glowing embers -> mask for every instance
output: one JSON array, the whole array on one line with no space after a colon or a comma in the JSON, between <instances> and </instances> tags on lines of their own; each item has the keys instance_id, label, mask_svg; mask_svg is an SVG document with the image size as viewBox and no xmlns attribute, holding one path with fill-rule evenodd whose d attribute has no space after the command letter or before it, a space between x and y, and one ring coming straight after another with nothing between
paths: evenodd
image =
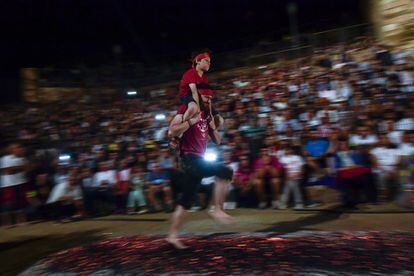
<instances>
[{"instance_id":1,"label":"glowing embers","mask_svg":"<svg viewBox=\"0 0 414 276\"><path fill-rule=\"evenodd\" d=\"M215 234L211 235L189 236L184 238L184 242L190 246L190 250L178 251L166 244L164 237L154 236L139 236L115 238L71 249L52 255L27 271L26 275L38 274L71 273L89 274L93 273L124 274L157 274L166 273L175 275L190 274L239 274L260 275L271 273L320 273L324 274L357 273L393 273L414 272L414 234L402 232L300 232L286 235L278 235L271 233Z\"/></svg>"}]
</instances>

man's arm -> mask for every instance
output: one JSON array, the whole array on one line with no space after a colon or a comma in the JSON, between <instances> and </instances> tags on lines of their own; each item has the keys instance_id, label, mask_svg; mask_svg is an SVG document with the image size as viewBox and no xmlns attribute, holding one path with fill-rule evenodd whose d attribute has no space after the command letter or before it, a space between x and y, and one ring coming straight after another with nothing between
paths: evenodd
<instances>
[{"instance_id":1,"label":"man's arm","mask_svg":"<svg viewBox=\"0 0 414 276\"><path fill-rule=\"evenodd\" d=\"M212 118L214 118L209 121L209 135L212 140L215 144L220 144L221 142L221 138L222 138L219 132L218 133L219 128L223 125L224 121L223 117L218 114L214 116L213 116L210 108L210 117Z\"/></svg>"},{"instance_id":2,"label":"man's arm","mask_svg":"<svg viewBox=\"0 0 414 276\"><path fill-rule=\"evenodd\" d=\"M209 128L209 135L213 142L218 145L219 144L221 143L221 136L217 129L215 129Z\"/></svg>"},{"instance_id":3,"label":"man's arm","mask_svg":"<svg viewBox=\"0 0 414 276\"><path fill-rule=\"evenodd\" d=\"M192 125L196 124L200 119L200 114L192 118L187 121L183 122L183 114L177 114L173 119L170 124L169 128L168 133L169 138L171 138L179 136L189 129Z\"/></svg>"}]
</instances>

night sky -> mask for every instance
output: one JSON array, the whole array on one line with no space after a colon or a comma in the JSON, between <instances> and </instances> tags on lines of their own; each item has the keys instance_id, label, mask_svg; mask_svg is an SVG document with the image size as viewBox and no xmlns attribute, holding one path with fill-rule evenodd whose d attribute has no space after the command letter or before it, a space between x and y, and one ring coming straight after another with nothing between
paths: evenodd
<instances>
[{"instance_id":1,"label":"night sky","mask_svg":"<svg viewBox=\"0 0 414 276\"><path fill-rule=\"evenodd\" d=\"M287 0L152 0L148 1L134 0L52 0L48 1L36 0L0 1L0 48L2 66L0 68L1 102L15 101L18 97L18 69L26 66L71 66L82 63L93 66L112 63L114 59L113 52L114 45L120 45L122 49L122 61L141 62L153 64L164 63L180 58L188 58L192 50L206 47L216 52L226 51L255 45L259 39L268 38L276 40L289 33L289 23L286 8ZM340 26L360 23L365 21L363 9L364 0L297 0L299 32L317 31Z\"/></svg>"}]
</instances>

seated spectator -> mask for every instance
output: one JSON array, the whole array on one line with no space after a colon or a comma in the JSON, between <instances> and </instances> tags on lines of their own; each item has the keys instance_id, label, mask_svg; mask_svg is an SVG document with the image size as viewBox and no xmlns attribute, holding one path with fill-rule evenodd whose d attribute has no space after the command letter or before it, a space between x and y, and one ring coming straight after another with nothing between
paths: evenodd
<instances>
[{"instance_id":1,"label":"seated spectator","mask_svg":"<svg viewBox=\"0 0 414 276\"><path fill-rule=\"evenodd\" d=\"M175 168L175 161L173 157L169 152L169 150L167 149L162 149L158 160L162 169L165 170L171 170Z\"/></svg>"},{"instance_id":2,"label":"seated spectator","mask_svg":"<svg viewBox=\"0 0 414 276\"><path fill-rule=\"evenodd\" d=\"M0 195L1 193L2 217L2 226L8 226L12 224L13 215L15 215L15 220L16 224L24 224L26 221L26 215L25 210L27 203L26 193L28 190L26 174L28 167L27 162L24 156L24 151L21 145L15 143L8 146L8 154L4 156L0 159L1 181L0 180L1 188Z\"/></svg>"},{"instance_id":3,"label":"seated spectator","mask_svg":"<svg viewBox=\"0 0 414 276\"><path fill-rule=\"evenodd\" d=\"M269 154L269 150L266 148L261 148L259 157L254 161L253 169L254 168L253 186L255 189L259 202L258 208L262 209L266 208L267 204L267 199L266 188L265 184L268 182L270 184L271 192L272 208L278 208L279 204L278 200L280 195L280 171L282 167L277 158Z\"/></svg>"},{"instance_id":4,"label":"seated spectator","mask_svg":"<svg viewBox=\"0 0 414 276\"><path fill-rule=\"evenodd\" d=\"M169 176L167 172L162 170L159 162L154 162L152 170L148 175L148 182L149 186L148 193L148 199L150 204L151 211L161 210L160 209L159 201L157 200L157 196L160 196L164 204L164 211L169 212L173 211L172 200L172 193L170 185L170 181Z\"/></svg>"},{"instance_id":5,"label":"seated spectator","mask_svg":"<svg viewBox=\"0 0 414 276\"><path fill-rule=\"evenodd\" d=\"M372 145L378 142L377 136L370 131L370 129L366 126L359 126L357 129L357 134L354 134L350 136L350 140L349 141L350 145L354 146L365 145Z\"/></svg>"},{"instance_id":6,"label":"seated spectator","mask_svg":"<svg viewBox=\"0 0 414 276\"><path fill-rule=\"evenodd\" d=\"M383 132L387 133L388 138L391 143L397 146L401 144L402 140L402 137L404 132L395 129L395 125L394 121L390 120L387 120L386 123L386 130Z\"/></svg>"},{"instance_id":7,"label":"seated spectator","mask_svg":"<svg viewBox=\"0 0 414 276\"><path fill-rule=\"evenodd\" d=\"M405 156L409 156L414 155L414 131L408 131L404 133L402 137L402 143L398 145L400 146L398 148L400 151L400 155Z\"/></svg>"},{"instance_id":8,"label":"seated spectator","mask_svg":"<svg viewBox=\"0 0 414 276\"><path fill-rule=\"evenodd\" d=\"M63 216L71 216L76 218L84 216L84 207L82 194L82 190L80 184L77 179L78 169L75 168L71 170L67 179L53 187L46 204L54 204L56 214L55 218L60 218Z\"/></svg>"},{"instance_id":9,"label":"seated spectator","mask_svg":"<svg viewBox=\"0 0 414 276\"><path fill-rule=\"evenodd\" d=\"M398 203L404 207L414 209L414 155L406 157L402 160L402 162L399 173L399 179L401 186L399 193L398 199Z\"/></svg>"},{"instance_id":10,"label":"seated spectator","mask_svg":"<svg viewBox=\"0 0 414 276\"><path fill-rule=\"evenodd\" d=\"M149 211L145 208L147 204L144 192L145 187L146 183L144 171L142 167L138 165L133 167L131 173L130 190L129 190L127 206L128 210L128 214L134 214L138 204L139 209L138 214L143 214Z\"/></svg>"},{"instance_id":11,"label":"seated spectator","mask_svg":"<svg viewBox=\"0 0 414 276\"><path fill-rule=\"evenodd\" d=\"M335 154L335 163L338 185L342 192L343 206L347 208L355 208L357 203L361 202L361 193L366 190L367 182L369 181L368 176L370 169L366 167L362 166L362 156L357 151L349 149L349 143L344 139L340 139L338 146L338 150Z\"/></svg>"},{"instance_id":12,"label":"seated spectator","mask_svg":"<svg viewBox=\"0 0 414 276\"><path fill-rule=\"evenodd\" d=\"M52 185L51 181L47 173L42 173L37 175L35 181L31 187L26 194L28 204L27 209L27 213L30 219L43 219L50 218L48 210L50 210L46 203L51 189Z\"/></svg>"},{"instance_id":13,"label":"seated spectator","mask_svg":"<svg viewBox=\"0 0 414 276\"><path fill-rule=\"evenodd\" d=\"M94 174L93 181L94 192L101 206L98 208L100 212L106 212L114 208L115 198L114 191L115 193L116 177L116 171L112 169L109 161L104 161L99 163L99 171Z\"/></svg>"},{"instance_id":14,"label":"seated spectator","mask_svg":"<svg viewBox=\"0 0 414 276\"><path fill-rule=\"evenodd\" d=\"M333 130L332 130L333 128L330 122L329 123L329 118L325 116L321 118L321 125L319 125L317 129L318 129L318 133L319 137L324 138L328 138Z\"/></svg>"},{"instance_id":15,"label":"seated spectator","mask_svg":"<svg viewBox=\"0 0 414 276\"><path fill-rule=\"evenodd\" d=\"M118 213L123 213L126 207L126 203L130 186L131 174L131 169L128 164L127 159L122 159L124 160L121 160L119 168L117 172L117 181L115 187L116 204Z\"/></svg>"},{"instance_id":16,"label":"seated spectator","mask_svg":"<svg viewBox=\"0 0 414 276\"><path fill-rule=\"evenodd\" d=\"M244 207L251 207L254 199L253 174L253 169L250 162L249 157L244 155L239 158L240 162L238 167L234 175L233 183L235 187L236 198L237 206Z\"/></svg>"},{"instance_id":17,"label":"seated spectator","mask_svg":"<svg viewBox=\"0 0 414 276\"><path fill-rule=\"evenodd\" d=\"M391 199L396 195L398 179L399 175L398 170L398 166L401 160L400 150L393 146L389 140L388 136L385 134L380 135L380 140L377 146L371 150L371 154L372 154L374 158L375 172L377 176L379 189L382 194L384 198Z\"/></svg>"},{"instance_id":18,"label":"seated spectator","mask_svg":"<svg viewBox=\"0 0 414 276\"><path fill-rule=\"evenodd\" d=\"M403 118L397 122L396 123L396 130L403 131L414 131L414 110L412 109L408 109L410 110L406 111Z\"/></svg>"},{"instance_id":19,"label":"seated spectator","mask_svg":"<svg viewBox=\"0 0 414 276\"><path fill-rule=\"evenodd\" d=\"M304 207L300 190L300 181L302 177L303 171L304 162L302 158L298 155L294 153L293 147L289 145L285 150L285 154L280 160L284 167L285 171L285 182L281 200L280 207L281 209L285 209L287 206L289 198L292 192L294 197L295 205L294 209L301 209Z\"/></svg>"},{"instance_id":20,"label":"seated spectator","mask_svg":"<svg viewBox=\"0 0 414 276\"><path fill-rule=\"evenodd\" d=\"M324 188L323 183L321 183L321 179L326 175L326 170L327 166L326 161L326 155L330 147L330 143L328 139L320 137L316 130L312 130L310 133L310 137L306 141L304 145L303 153L305 160L304 172L301 190L305 201L307 206L312 207L316 207L322 203L322 199Z\"/></svg>"},{"instance_id":21,"label":"seated spectator","mask_svg":"<svg viewBox=\"0 0 414 276\"><path fill-rule=\"evenodd\" d=\"M57 184L62 182L66 180L68 176L68 164L58 163L56 166L56 171L53 177L54 185L58 185Z\"/></svg>"},{"instance_id":22,"label":"seated spectator","mask_svg":"<svg viewBox=\"0 0 414 276\"><path fill-rule=\"evenodd\" d=\"M98 202L98 194L99 184L100 183L94 182L94 174L93 169L92 169L88 167L81 169L80 173L81 183L83 191L84 202L85 210L89 216L97 212L98 206L97 208Z\"/></svg>"}]
</instances>

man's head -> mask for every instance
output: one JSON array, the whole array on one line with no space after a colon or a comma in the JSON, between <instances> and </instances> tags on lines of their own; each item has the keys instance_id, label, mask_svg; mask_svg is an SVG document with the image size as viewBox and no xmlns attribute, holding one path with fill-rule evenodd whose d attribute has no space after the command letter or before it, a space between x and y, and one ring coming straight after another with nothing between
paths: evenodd
<instances>
[{"instance_id":1,"label":"man's head","mask_svg":"<svg viewBox=\"0 0 414 276\"><path fill-rule=\"evenodd\" d=\"M414 144L414 131L408 131L403 134L403 138L402 139L404 143L413 144Z\"/></svg>"},{"instance_id":2,"label":"man's head","mask_svg":"<svg viewBox=\"0 0 414 276\"><path fill-rule=\"evenodd\" d=\"M261 157L268 157L270 153L268 148L267 147L263 147L260 149L260 153Z\"/></svg>"},{"instance_id":3,"label":"man's head","mask_svg":"<svg viewBox=\"0 0 414 276\"><path fill-rule=\"evenodd\" d=\"M77 182L77 178L76 175L71 173L71 174L68 175L68 180L67 180L69 185L72 186L76 186Z\"/></svg>"},{"instance_id":4,"label":"man's head","mask_svg":"<svg viewBox=\"0 0 414 276\"><path fill-rule=\"evenodd\" d=\"M23 156L23 149L21 145L16 143L14 143L9 146L9 150L10 154L17 156Z\"/></svg>"},{"instance_id":5,"label":"man's head","mask_svg":"<svg viewBox=\"0 0 414 276\"><path fill-rule=\"evenodd\" d=\"M357 129L358 135L365 137L369 135L369 130L367 126L359 126Z\"/></svg>"},{"instance_id":6,"label":"man's head","mask_svg":"<svg viewBox=\"0 0 414 276\"><path fill-rule=\"evenodd\" d=\"M108 161L101 161L103 162L99 162L99 170L101 171L105 171L109 170L109 166Z\"/></svg>"},{"instance_id":7,"label":"man's head","mask_svg":"<svg viewBox=\"0 0 414 276\"><path fill-rule=\"evenodd\" d=\"M143 171L143 167L138 164L135 164L133 168L133 173L137 174L141 174L144 170Z\"/></svg>"},{"instance_id":8,"label":"man's head","mask_svg":"<svg viewBox=\"0 0 414 276\"><path fill-rule=\"evenodd\" d=\"M157 173L161 171L161 166L159 162L157 161L153 163L152 170L153 172Z\"/></svg>"},{"instance_id":9,"label":"man's head","mask_svg":"<svg viewBox=\"0 0 414 276\"><path fill-rule=\"evenodd\" d=\"M310 138L313 140L318 140L320 138L319 134L317 130L314 129L310 131Z\"/></svg>"},{"instance_id":10,"label":"man's head","mask_svg":"<svg viewBox=\"0 0 414 276\"><path fill-rule=\"evenodd\" d=\"M246 155L242 155L240 158L240 166L244 168L248 168L250 165L250 161L248 156Z\"/></svg>"},{"instance_id":11,"label":"man's head","mask_svg":"<svg viewBox=\"0 0 414 276\"><path fill-rule=\"evenodd\" d=\"M341 151L347 151L349 150L349 146L348 141L346 138L343 138L341 137L338 142L338 150Z\"/></svg>"},{"instance_id":12,"label":"man's head","mask_svg":"<svg viewBox=\"0 0 414 276\"><path fill-rule=\"evenodd\" d=\"M381 134L379 137L379 142L380 146L387 147L389 147L391 144L389 139L387 135L388 134Z\"/></svg>"},{"instance_id":13,"label":"man's head","mask_svg":"<svg viewBox=\"0 0 414 276\"><path fill-rule=\"evenodd\" d=\"M200 102L200 106L204 111L208 111L209 113L209 106L211 105L211 101L213 96L213 91L209 89L200 89L199 92L201 100Z\"/></svg>"}]
</instances>

